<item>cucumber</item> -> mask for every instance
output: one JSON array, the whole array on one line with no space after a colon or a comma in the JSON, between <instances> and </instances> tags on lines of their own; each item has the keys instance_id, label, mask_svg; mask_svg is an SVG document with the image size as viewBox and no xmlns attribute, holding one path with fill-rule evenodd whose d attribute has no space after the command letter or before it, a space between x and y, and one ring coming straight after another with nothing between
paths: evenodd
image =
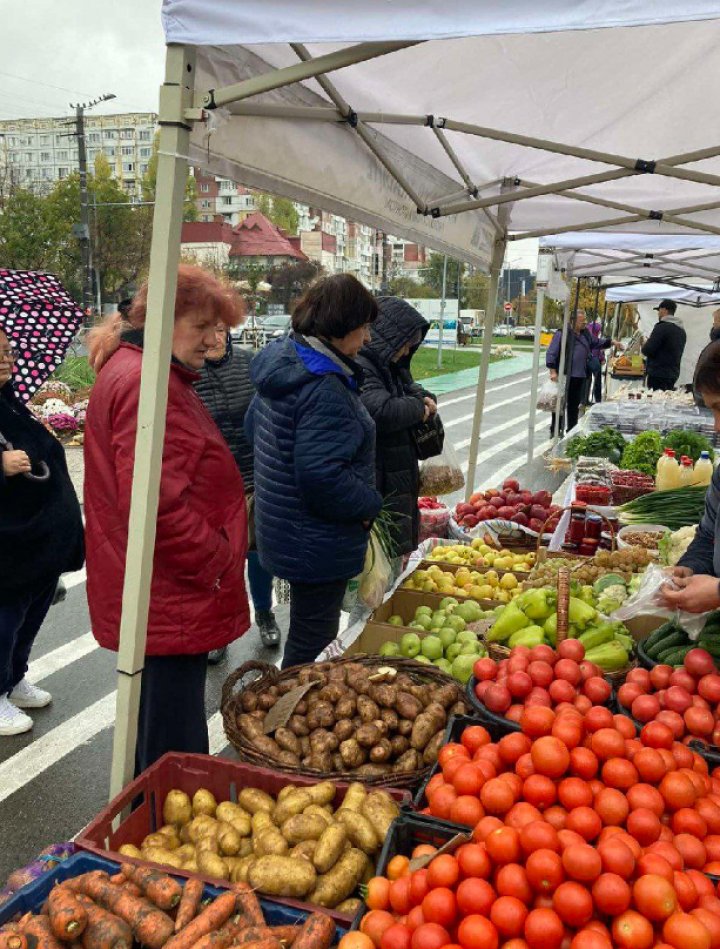
<instances>
[{"instance_id":1,"label":"cucumber","mask_svg":"<svg viewBox=\"0 0 720 949\"><path fill-rule=\"evenodd\" d=\"M651 647L649 652L646 647L646 652L652 659L657 659L662 652L688 644L688 637L683 631L677 631L666 636L658 643Z\"/></svg>"},{"instance_id":2,"label":"cucumber","mask_svg":"<svg viewBox=\"0 0 720 949\"><path fill-rule=\"evenodd\" d=\"M684 650L683 657L685 652L689 651L692 646L687 644L686 640L684 644L676 643L667 648L662 649L658 655L654 657L660 664L673 664L669 658Z\"/></svg>"},{"instance_id":3,"label":"cucumber","mask_svg":"<svg viewBox=\"0 0 720 949\"><path fill-rule=\"evenodd\" d=\"M642 643L643 647L646 652L666 636L677 630L677 625L673 622L667 622L651 633Z\"/></svg>"},{"instance_id":4,"label":"cucumber","mask_svg":"<svg viewBox=\"0 0 720 949\"><path fill-rule=\"evenodd\" d=\"M684 661L685 655L694 647L691 645L678 648L668 654L664 654L663 663L674 666L682 666Z\"/></svg>"},{"instance_id":5,"label":"cucumber","mask_svg":"<svg viewBox=\"0 0 720 949\"><path fill-rule=\"evenodd\" d=\"M700 648L704 649L708 652L716 659L720 658L720 641L716 640L710 641L705 641L700 638L695 645Z\"/></svg>"}]
</instances>

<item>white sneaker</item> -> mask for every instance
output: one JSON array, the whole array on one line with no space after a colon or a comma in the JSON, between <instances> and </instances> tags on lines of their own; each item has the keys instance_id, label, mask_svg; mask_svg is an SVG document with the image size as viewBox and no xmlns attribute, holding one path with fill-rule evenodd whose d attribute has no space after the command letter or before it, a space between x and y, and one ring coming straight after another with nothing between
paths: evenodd
<instances>
[{"instance_id":1,"label":"white sneaker","mask_svg":"<svg viewBox=\"0 0 720 949\"><path fill-rule=\"evenodd\" d=\"M20 734L28 731L32 729L33 723L32 719L9 701L7 694L0 697L0 736L8 736Z\"/></svg>"},{"instance_id":2,"label":"white sneaker","mask_svg":"<svg viewBox=\"0 0 720 949\"><path fill-rule=\"evenodd\" d=\"M24 677L14 688L9 697L10 701L18 708L26 708L37 709L45 707L51 703L52 697L50 693L32 684Z\"/></svg>"}]
</instances>

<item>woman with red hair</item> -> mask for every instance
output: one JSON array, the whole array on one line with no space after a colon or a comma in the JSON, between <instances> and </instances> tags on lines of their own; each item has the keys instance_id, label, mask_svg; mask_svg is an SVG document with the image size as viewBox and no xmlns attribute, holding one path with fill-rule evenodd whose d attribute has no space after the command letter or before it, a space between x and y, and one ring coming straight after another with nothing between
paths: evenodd
<instances>
[{"instance_id":1,"label":"woman with red hair","mask_svg":"<svg viewBox=\"0 0 720 949\"><path fill-rule=\"evenodd\" d=\"M168 400L145 662L143 671L135 771L142 771L167 751L208 753L208 736L205 709L205 684L208 653L237 639L250 625L244 575L247 546L247 524L243 480L224 439L193 388L208 351L215 345L215 324L237 325L241 318L241 302L234 291L198 266L179 266ZM90 363L98 374L87 412L84 447L88 602L94 635L100 645L117 652L127 543L147 294L147 284L137 293L124 323L117 316L89 334Z\"/></svg>"}]
</instances>

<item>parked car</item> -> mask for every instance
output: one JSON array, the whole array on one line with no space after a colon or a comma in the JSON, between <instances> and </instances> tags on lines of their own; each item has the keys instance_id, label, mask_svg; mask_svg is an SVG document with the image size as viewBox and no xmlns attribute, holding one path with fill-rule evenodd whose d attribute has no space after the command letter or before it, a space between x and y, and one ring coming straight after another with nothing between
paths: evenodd
<instances>
[{"instance_id":1,"label":"parked car","mask_svg":"<svg viewBox=\"0 0 720 949\"><path fill-rule=\"evenodd\" d=\"M516 326L514 332L514 339L534 339L535 334L534 331L534 326Z\"/></svg>"},{"instance_id":2,"label":"parked car","mask_svg":"<svg viewBox=\"0 0 720 949\"><path fill-rule=\"evenodd\" d=\"M291 327L291 316L288 314L278 314L264 317L263 317L260 323L260 327L265 337L265 342L275 339L283 337L288 333Z\"/></svg>"}]
</instances>

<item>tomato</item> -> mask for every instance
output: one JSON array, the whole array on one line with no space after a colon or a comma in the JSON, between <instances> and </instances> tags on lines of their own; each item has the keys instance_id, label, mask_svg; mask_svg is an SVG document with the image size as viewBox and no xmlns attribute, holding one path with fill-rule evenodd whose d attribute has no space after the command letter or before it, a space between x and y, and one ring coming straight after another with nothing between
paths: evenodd
<instances>
[{"instance_id":1,"label":"tomato","mask_svg":"<svg viewBox=\"0 0 720 949\"><path fill-rule=\"evenodd\" d=\"M715 705L720 702L720 675L714 673L703 676L698 683L698 694L709 702Z\"/></svg>"},{"instance_id":2,"label":"tomato","mask_svg":"<svg viewBox=\"0 0 720 949\"><path fill-rule=\"evenodd\" d=\"M608 786L623 790L627 790L637 783L639 778L638 772L632 762L623 757L612 757L607 760L603 766L601 776L604 783Z\"/></svg>"},{"instance_id":3,"label":"tomato","mask_svg":"<svg viewBox=\"0 0 720 949\"><path fill-rule=\"evenodd\" d=\"M570 945L570 949L612 949L609 938L598 932L586 927L575 934Z\"/></svg>"},{"instance_id":4,"label":"tomato","mask_svg":"<svg viewBox=\"0 0 720 949\"><path fill-rule=\"evenodd\" d=\"M650 681L652 686L657 690L666 689L670 682L670 678L674 670L672 666L665 664L658 664L650 670Z\"/></svg>"},{"instance_id":5,"label":"tomato","mask_svg":"<svg viewBox=\"0 0 720 949\"><path fill-rule=\"evenodd\" d=\"M709 709L700 707L691 707L684 712L684 721L688 730L693 736L706 738L711 735L715 727L715 720L712 713Z\"/></svg>"},{"instance_id":6,"label":"tomato","mask_svg":"<svg viewBox=\"0 0 720 949\"><path fill-rule=\"evenodd\" d=\"M691 868L701 870L707 862L707 856L704 844L693 835L686 833L681 833L674 836L673 840L673 844L679 852L683 859L685 866Z\"/></svg>"},{"instance_id":7,"label":"tomato","mask_svg":"<svg viewBox=\"0 0 720 949\"><path fill-rule=\"evenodd\" d=\"M372 910L362 918L360 925L360 931L370 938L374 946L379 947L382 936L387 929L395 923L395 919L390 913L383 910Z\"/></svg>"},{"instance_id":8,"label":"tomato","mask_svg":"<svg viewBox=\"0 0 720 949\"><path fill-rule=\"evenodd\" d=\"M597 849L600 857L603 871L617 874L624 879L628 879L635 869L635 858L629 847L620 840L610 839L599 844Z\"/></svg>"},{"instance_id":9,"label":"tomato","mask_svg":"<svg viewBox=\"0 0 720 949\"><path fill-rule=\"evenodd\" d=\"M552 894L565 878L562 857L552 850L542 848L531 853L527 859L525 868L528 881L535 891L540 894Z\"/></svg>"},{"instance_id":10,"label":"tomato","mask_svg":"<svg viewBox=\"0 0 720 949\"><path fill-rule=\"evenodd\" d=\"M489 815L482 818L473 830L473 838L476 843L482 843L493 830L500 828L504 826L503 822L499 818Z\"/></svg>"},{"instance_id":11,"label":"tomato","mask_svg":"<svg viewBox=\"0 0 720 949\"><path fill-rule=\"evenodd\" d=\"M629 709L635 699L644 693L643 689L639 684L626 681L617 691L617 700L620 706Z\"/></svg>"},{"instance_id":12,"label":"tomato","mask_svg":"<svg viewBox=\"0 0 720 949\"><path fill-rule=\"evenodd\" d=\"M717 671L713 657L709 652L701 648L692 648L685 656L683 663L685 669L693 677L698 678L715 673Z\"/></svg>"},{"instance_id":13,"label":"tomato","mask_svg":"<svg viewBox=\"0 0 720 949\"><path fill-rule=\"evenodd\" d=\"M528 879L526 869L518 864L508 864L499 868L495 876L495 888L499 896L512 896L520 900L527 905L532 901L534 894L532 887Z\"/></svg>"},{"instance_id":14,"label":"tomato","mask_svg":"<svg viewBox=\"0 0 720 949\"><path fill-rule=\"evenodd\" d=\"M493 831L488 836L485 841L485 845L490 858L498 865L517 862L520 855L520 834L515 828L506 826Z\"/></svg>"},{"instance_id":15,"label":"tomato","mask_svg":"<svg viewBox=\"0 0 720 949\"><path fill-rule=\"evenodd\" d=\"M665 691L664 702L664 707L670 711L674 711L682 715L692 704L691 692L687 689L678 685L672 685Z\"/></svg>"},{"instance_id":16,"label":"tomato","mask_svg":"<svg viewBox=\"0 0 720 949\"><path fill-rule=\"evenodd\" d=\"M369 936L362 932L355 931L346 933L339 942L338 949L371 949L378 944L374 943ZM388 947L388 949L402 949L399 945L398 947Z\"/></svg>"},{"instance_id":17,"label":"tomato","mask_svg":"<svg viewBox=\"0 0 720 949\"><path fill-rule=\"evenodd\" d=\"M687 949L691 947L695 949L710 949L711 943L710 933L699 918L691 914L676 912L665 921L662 932L664 940L676 949Z\"/></svg>"},{"instance_id":18,"label":"tomato","mask_svg":"<svg viewBox=\"0 0 720 949\"><path fill-rule=\"evenodd\" d=\"M484 809L480 801L476 798L470 795L460 795L452 804L450 810L450 820L455 823L463 824L469 827L474 827L484 815Z\"/></svg>"},{"instance_id":19,"label":"tomato","mask_svg":"<svg viewBox=\"0 0 720 949\"><path fill-rule=\"evenodd\" d=\"M424 898L421 904L424 918L428 922L433 922L443 926L450 926L455 922L457 911L456 897L453 891L446 887L439 887L430 891Z\"/></svg>"},{"instance_id":20,"label":"tomato","mask_svg":"<svg viewBox=\"0 0 720 949\"><path fill-rule=\"evenodd\" d=\"M593 676L585 681L582 686L584 694L589 698L593 705L604 705L610 698L612 690L610 684L603 678L599 676Z\"/></svg>"},{"instance_id":21,"label":"tomato","mask_svg":"<svg viewBox=\"0 0 720 949\"><path fill-rule=\"evenodd\" d=\"M503 736L497 744L498 750L502 761L506 764L513 764L524 754L529 753L531 746L531 742L527 735L520 732L514 732L507 735Z\"/></svg>"},{"instance_id":22,"label":"tomato","mask_svg":"<svg viewBox=\"0 0 720 949\"><path fill-rule=\"evenodd\" d=\"M642 876L647 874L656 875L662 877L671 883L674 881L674 869L670 862L662 856L656 853L647 852L637 860L636 867L638 876Z\"/></svg>"},{"instance_id":23,"label":"tomato","mask_svg":"<svg viewBox=\"0 0 720 949\"><path fill-rule=\"evenodd\" d=\"M502 896L495 901L490 912L490 919L500 935L505 939L519 936L523 933L525 921L528 914L528 909L522 901L512 896Z\"/></svg>"},{"instance_id":24,"label":"tomato","mask_svg":"<svg viewBox=\"0 0 720 949\"><path fill-rule=\"evenodd\" d=\"M414 906L404 919L405 924L412 932L426 921L422 912L422 908L419 904L418 906Z\"/></svg>"},{"instance_id":25,"label":"tomato","mask_svg":"<svg viewBox=\"0 0 720 949\"><path fill-rule=\"evenodd\" d=\"M474 914L464 918L458 926L458 939L463 949L497 949L499 940L497 930L490 920L478 914Z\"/></svg>"},{"instance_id":26,"label":"tomato","mask_svg":"<svg viewBox=\"0 0 720 949\"><path fill-rule=\"evenodd\" d=\"M427 867L427 881L430 889L441 887L452 888L457 882L460 875L460 871L458 863L454 856L447 854L443 854L433 859Z\"/></svg>"},{"instance_id":27,"label":"tomato","mask_svg":"<svg viewBox=\"0 0 720 949\"><path fill-rule=\"evenodd\" d=\"M659 840L646 849L646 854L654 853L665 859L671 866L674 871L682 870L684 866L684 862L678 850L669 841Z\"/></svg>"},{"instance_id":28,"label":"tomato","mask_svg":"<svg viewBox=\"0 0 720 949\"><path fill-rule=\"evenodd\" d=\"M677 898L673 883L658 875L652 874L647 874L635 880L632 893L635 906L642 915L655 922L665 920L677 910Z\"/></svg>"},{"instance_id":29,"label":"tomato","mask_svg":"<svg viewBox=\"0 0 720 949\"><path fill-rule=\"evenodd\" d=\"M674 887L677 895L679 907L686 912L690 911L697 905L698 899L698 895L697 890L691 878L685 873L674 871Z\"/></svg>"},{"instance_id":30,"label":"tomato","mask_svg":"<svg viewBox=\"0 0 720 949\"><path fill-rule=\"evenodd\" d=\"M522 850L526 856L539 849L546 849L560 853L561 849L557 831L545 821L538 820L525 824L520 831L520 842Z\"/></svg>"},{"instance_id":31,"label":"tomato","mask_svg":"<svg viewBox=\"0 0 720 949\"><path fill-rule=\"evenodd\" d=\"M398 854L390 860L387 867L386 876L392 881L409 874L409 857Z\"/></svg>"},{"instance_id":32,"label":"tomato","mask_svg":"<svg viewBox=\"0 0 720 949\"><path fill-rule=\"evenodd\" d=\"M411 909L410 890L411 882L409 877L401 877L393 881L390 886L389 897L390 906L394 912L400 915L404 915Z\"/></svg>"},{"instance_id":33,"label":"tomato","mask_svg":"<svg viewBox=\"0 0 720 949\"><path fill-rule=\"evenodd\" d=\"M606 788L598 793L594 801L594 807L602 822L606 825L618 826L623 825L629 812L629 804L626 797L620 790L613 788Z\"/></svg>"},{"instance_id":34,"label":"tomato","mask_svg":"<svg viewBox=\"0 0 720 949\"><path fill-rule=\"evenodd\" d=\"M412 873L410 877L410 902L413 907L419 906L430 889L429 877L427 868L423 868Z\"/></svg>"},{"instance_id":35,"label":"tomato","mask_svg":"<svg viewBox=\"0 0 720 949\"><path fill-rule=\"evenodd\" d=\"M476 843L471 843L462 846L456 853L456 857L462 877L471 877L486 878L489 874L491 870L491 865L490 860L484 847Z\"/></svg>"},{"instance_id":36,"label":"tomato","mask_svg":"<svg viewBox=\"0 0 720 949\"><path fill-rule=\"evenodd\" d=\"M488 814L502 815L508 812L515 802L515 796L511 786L500 778L494 778L486 782L480 792L480 802Z\"/></svg>"},{"instance_id":37,"label":"tomato","mask_svg":"<svg viewBox=\"0 0 720 949\"><path fill-rule=\"evenodd\" d=\"M697 804L695 808L682 808L678 810L673 814L671 826L674 834L688 833L692 834L702 841L704 841L708 834L708 827L706 822L698 811Z\"/></svg>"},{"instance_id":38,"label":"tomato","mask_svg":"<svg viewBox=\"0 0 720 949\"><path fill-rule=\"evenodd\" d=\"M695 802L694 810L705 820L710 835L716 835L720 834L720 807L708 798L701 798Z\"/></svg>"},{"instance_id":39,"label":"tomato","mask_svg":"<svg viewBox=\"0 0 720 949\"><path fill-rule=\"evenodd\" d=\"M567 815L565 809L558 805L550 807L544 812L543 818L549 823L558 831L564 828Z\"/></svg>"},{"instance_id":40,"label":"tomato","mask_svg":"<svg viewBox=\"0 0 720 949\"><path fill-rule=\"evenodd\" d=\"M629 815L626 823L627 831L643 846L647 846L659 839L661 831L661 825L657 814L647 808L641 808L634 809Z\"/></svg>"},{"instance_id":41,"label":"tomato","mask_svg":"<svg viewBox=\"0 0 720 949\"><path fill-rule=\"evenodd\" d=\"M534 660L529 665L527 671L534 685L539 687L546 688L553 682L554 678L553 668L549 663L538 660Z\"/></svg>"},{"instance_id":42,"label":"tomato","mask_svg":"<svg viewBox=\"0 0 720 949\"><path fill-rule=\"evenodd\" d=\"M396 922L392 927L390 927L384 932L381 940L380 949L410 949L412 934L410 930L404 925Z\"/></svg>"},{"instance_id":43,"label":"tomato","mask_svg":"<svg viewBox=\"0 0 720 949\"><path fill-rule=\"evenodd\" d=\"M523 783L522 795L525 801L532 804L539 809L542 810L554 804L557 798L557 791L555 783L548 777L543 774L531 774Z\"/></svg>"},{"instance_id":44,"label":"tomato","mask_svg":"<svg viewBox=\"0 0 720 949\"><path fill-rule=\"evenodd\" d=\"M528 824L533 823L542 822L542 813L533 805L524 801L518 801L505 816L505 825L513 827L520 831Z\"/></svg>"},{"instance_id":45,"label":"tomato","mask_svg":"<svg viewBox=\"0 0 720 949\"><path fill-rule=\"evenodd\" d=\"M461 736L461 743L469 752L472 755L482 746L490 743L492 739L488 731L483 726L473 725L465 728Z\"/></svg>"},{"instance_id":46,"label":"tomato","mask_svg":"<svg viewBox=\"0 0 720 949\"><path fill-rule=\"evenodd\" d=\"M566 715L557 717L552 729L552 736L559 739L570 751L580 745L583 737L582 725L580 721L574 720L569 716Z\"/></svg>"},{"instance_id":47,"label":"tomato","mask_svg":"<svg viewBox=\"0 0 720 949\"><path fill-rule=\"evenodd\" d=\"M497 897L493 888L487 880L481 879L469 878L462 881L457 888L456 896L457 910L462 917L474 914L488 915L493 904Z\"/></svg>"},{"instance_id":48,"label":"tomato","mask_svg":"<svg viewBox=\"0 0 720 949\"><path fill-rule=\"evenodd\" d=\"M659 714L656 721L642 729L644 733L646 729L651 728L655 730L657 725L663 725L669 729L674 739L682 737L684 730L684 722L680 714L665 707ZM656 748L670 748L672 743L667 743L667 737L663 732L663 744L654 743L660 740L660 733L655 738L655 732L653 732L652 741L643 740L643 743Z\"/></svg>"},{"instance_id":49,"label":"tomato","mask_svg":"<svg viewBox=\"0 0 720 949\"><path fill-rule=\"evenodd\" d=\"M597 757L589 748L581 747L576 747L571 750L570 757L570 773L586 780L594 778L597 773L599 767L599 763Z\"/></svg>"},{"instance_id":50,"label":"tomato","mask_svg":"<svg viewBox=\"0 0 720 949\"><path fill-rule=\"evenodd\" d=\"M665 774L667 769L661 755L654 748L648 747L643 747L637 752L633 758L633 763L641 779L648 782L658 784Z\"/></svg>"},{"instance_id":51,"label":"tomato","mask_svg":"<svg viewBox=\"0 0 720 949\"><path fill-rule=\"evenodd\" d=\"M411 949L441 949L450 942L450 936L446 929L435 923L423 923L413 932L411 942Z\"/></svg>"},{"instance_id":52,"label":"tomato","mask_svg":"<svg viewBox=\"0 0 720 949\"><path fill-rule=\"evenodd\" d=\"M602 728L592 734L591 739L591 749L601 761L605 761L611 758L620 757L624 757L625 753L625 739L622 734L614 728Z\"/></svg>"},{"instance_id":53,"label":"tomato","mask_svg":"<svg viewBox=\"0 0 720 949\"><path fill-rule=\"evenodd\" d=\"M654 933L651 922L633 910L629 910L612 920L612 935L614 943L620 949L650 949L654 941Z\"/></svg>"},{"instance_id":54,"label":"tomato","mask_svg":"<svg viewBox=\"0 0 720 949\"><path fill-rule=\"evenodd\" d=\"M571 881L562 883L553 894L553 909L565 924L574 928L579 928L590 920L593 914L593 899L587 889L578 883Z\"/></svg>"},{"instance_id":55,"label":"tomato","mask_svg":"<svg viewBox=\"0 0 720 949\"><path fill-rule=\"evenodd\" d=\"M603 728L613 728L614 724L614 720L613 715L609 708L602 706L594 706L585 714L583 720L585 728L588 733L593 733Z\"/></svg>"},{"instance_id":56,"label":"tomato","mask_svg":"<svg viewBox=\"0 0 720 949\"><path fill-rule=\"evenodd\" d=\"M367 882L367 894L364 901L370 910L386 910L389 905L390 881L385 877L374 877Z\"/></svg>"},{"instance_id":57,"label":"tomato","mask_svg":"<svg viewBox=\"0 0 720 949\"><path fill-rule=\"evenodd\" d=\"M602 821L600 817L593 808L586 806L578 806L569 811L566 821L566 829L577 832L586 842L594 841L602 829Z\"/></svg>"},{"instance_id":58,"label":"tomato","mask_svg":"<svg viewBox=\"0 0 720 949\"><path fill-rule=\"evenodd\" d=\"M442 747L438 754L438 761L441 767L445 766L446 762L457 755L460 755L469 760L470 755L467 748L460 743L450 742Z\"/></svg>"},{"instance_id":59,"label":"tomato","mask_svg":"<svg viewBox=\"0 0 720 949\"><path fill-rule=\"evenodd\" d=\"M457 792L452 785L447 784L440 787L428 796L430 810L433 816L447 820L450 818L450 808L457 798Z\"/></svg>"},{"instance_id":60,"label":"tomato","mask_svg":"<svg viewBox=\"0 0 720 949\"><path fill-rule=\"evenodd\" d=\"M522 732L531 738L536 738L548 735L551 731L555 718L555 713L548 707L535 705L531 706L526 705L524 709L520 722Z\"/></svg>"},{"instance_id":61,"label":"tomato","mask_svg":"<svg viewBox=\"0 0 720 949\"><path fill-rule=\"evenodd\" d=\"M701 922L709 932L711 941L710 945L712 949L718 949L720 946L720 916L707 909L699 907L691 910L690 914Z\"/></svg>"},{"instance_id":62,"label":"tomato","mask_svg":"<svg viewBox=\"0 0 720 949\"><path fill-rule=\"evenodd\" d=\"M629 908L632 895L630 887L624 878L615 873L602 873L594 882L592 888L592 898L597 909L602 913L609 916L616 916L621 914Z\"/></svg>"},{"instance_id":63,"label":"tomato","mask_svg":"<svg viewBox=\"0 0 720 949\"><path fill-rule=\"evenodd\" d=\"M566 746L556 737L546 735L535 740L531 748L532 761L537 773L552 778L558 778L564 775L570 765L570 754Z\"/></svg>"},{"instance_id":64,"label":"tomato","mask_svg":"<svg viewBox=\"0 0 720 949\"><path fill-rule=\"evenodd\" d=\"M695 787L686 775L675 772L669 772L663 778L660 784L659 789L668 807L672 810L678 810L684 807L691 807L694 803L697 796Z\"/></svg>"},{"instance_id":65,"label":"tomato","mask_svg":"<svg viewBox=\"0 0 720 949\"><path fill-rule=\"evenodd\" d=\"M526 940L530 949L559 949L565 936L563 922L554 910L549 908L538 908L532 910L528 915L525 921L524 932Z\"/></svg>"},{"instance_id":66,"label":"tomato","mask_svg":"<svg viewBox=\"0 0 720 949\"><path fill-rule=\"evenodd\" d=\"M558 799L562 805L569 811L577 807L592 805L593 796L587 782L578 777L570 777L562 780L559 784L557 789Z\"/></svg>"},{"instance_id":67,"label":"tomato","mask_svg":"<svg viewBox=\"0 0 720 949\"><path fill-rule=\"evenodd\" d=\"M601 858L596 850L588 845L579 845L565 850L562 855L562 861L563 867L569 877L580 882L592 882L600 875L602 868Z\"/></svg>"}]
</instances>

